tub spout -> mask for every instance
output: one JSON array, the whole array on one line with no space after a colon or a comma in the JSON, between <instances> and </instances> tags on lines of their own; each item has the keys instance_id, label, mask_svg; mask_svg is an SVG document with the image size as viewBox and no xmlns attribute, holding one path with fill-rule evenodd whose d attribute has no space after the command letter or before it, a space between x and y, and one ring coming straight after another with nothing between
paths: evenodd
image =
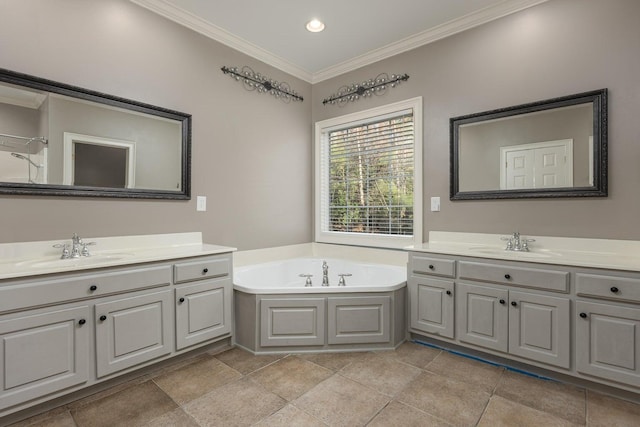
<instances>
[{"instance_id":1,"label":"tub spout","mask_svg":"<svg viewBox=\"0 0 640 427\"><path fill-rule=\"evenodd\" d=\"M325 261L323 261L322 268L323 271L322 286L327 287L329 286L328 271L329 268L327 262Z\"/></svg>"}]
</instances>

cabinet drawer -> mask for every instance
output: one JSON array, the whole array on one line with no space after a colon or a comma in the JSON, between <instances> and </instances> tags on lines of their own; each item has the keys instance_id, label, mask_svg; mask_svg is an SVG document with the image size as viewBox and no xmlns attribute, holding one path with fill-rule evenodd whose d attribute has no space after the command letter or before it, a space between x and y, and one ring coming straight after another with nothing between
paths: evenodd
<instances>
[{"instance_id":1,"label":"cabinet drawer","mask_svg":"<svg viewBox=\"0 0 640 427\"><path fill-rule=\"evenodd\" d=\"M51 280L22 281L6 286L0 287L0 312L70 301L89 297L93 297L122 292L127 292L145 288L149 288L168 285L171 283L171 264L132 269L111 271L91 274L71 275Z\"/></svg>"},{"instance_id":2,"label":"cabinet drawer","mask_svg":"<svg viewBox=\"0 0 640 427\"><path fill-rule=\"evenodd\" d=\"M417 274L424 274L437 275L447 277L454 277L455 273L455 261L451 260L426 257L413 255L412 258L412 273Z\"/></svg>"},{"instance_id":3,"label":"cabinet drawer","mask_svg":"<svg viewBox=\"0 0 640 427\"><path fill-rule=\"evenodd\" d=\"M211 278L229 275L231 270L231 263L229 257L217 257L213 258L201 259L188 262L176 263L174 267L175 283L181 283L189 281Z\"/></svg>"},{"instance_id":4,"label":"cabinet drawer","mask_svg":"<svg viewBox=\"0 0 640 427\"><path fill-rule=\"evenodd\" d=\"M595 275L578 273L576 276L576 291L579 296L595 297L636 303L640 303L640 279L619 277L615 276Z\"/></svg>"},{"instance_id":5,"label":"cabinet drawer","mask_svg":"<svg viewBox=\"0 0 640 427\"><path fill-rule=\"evenodd\" d=\"M569 272L518 267L507 265L478 263L474 262L461 261L459 264L459 275L461 279L466 279L487 282L491 282L561 292L568 292Z\"/></svg>"}]
</instances>

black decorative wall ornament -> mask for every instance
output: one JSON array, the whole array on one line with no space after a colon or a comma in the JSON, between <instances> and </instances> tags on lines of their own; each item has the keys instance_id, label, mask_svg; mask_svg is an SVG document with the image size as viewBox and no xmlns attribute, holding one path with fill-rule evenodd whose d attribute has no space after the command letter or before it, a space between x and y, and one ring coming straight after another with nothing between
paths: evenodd
<instances>
[{"instance_id":1,"label":"black decorative wall ornament","mask_svg":"<svg viewBox=\"0 0 640 427\"><path fill-rule=\"evenodd\" d=\"M303 97L299 95L296 91L291 89L288 83L276 81L252 70L249 66L243 66L242 68L234 67L229 67L223 66L221 69L223 73L229 75L237 81L241 81L247 91L256 91L259 93L269 93L275 97L287 103L294 101L303 101Z\"/></svg>"},{"instance_id":2,"label":"black decorative wall ornament","mask_svg":"<svg viewBox=\"0 0 640 427\"><path fill-rule=\"evenodd\" d=\"M323 100L324 105L329 104L342 106L351 101L355 101L361 98L365 98L374 95L383 95L389 87L393 88L403 82L409 80L409 74L404 74L400 75L392 74L390 76L386 73L381 73L376 77L360 83L356 83L349 85L342 86L337 92L330 97Z\"/></svg>"}]
</instances>

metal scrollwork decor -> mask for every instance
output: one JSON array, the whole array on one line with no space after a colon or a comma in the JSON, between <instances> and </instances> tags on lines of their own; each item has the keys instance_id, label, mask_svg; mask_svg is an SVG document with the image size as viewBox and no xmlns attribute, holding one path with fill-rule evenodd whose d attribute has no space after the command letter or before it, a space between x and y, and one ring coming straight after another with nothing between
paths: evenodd
<instances>
[{"instance_id":1,"label":"metal scrollwork decor","mask_svg":"<svg viewBox=\"0 0 640 427\"><path fill-rule=\"evenodd\" d=\"M386 73L381 73L377 77L365 81L361 83L356 83L349 85L342 86L337 92L330 97L323 100L324 105L329 104L343 106L348 102L355 101L361 98L371 97L373 95L383 95L389 87L393 88L405 81L409 80L409 74L404 74L400 75L392 74L390 76Z\"/></svg>"},{"instance_id":2,"label":"metal scrollwork decor","mask_svg":"<svg viewBox=\"0 0 640 427\"><path fill-rule=\"evenodd\" d=\"M259 93L269 93L275 97L287 103L294 101L303 101L303 97L298 94L294 89L293 91L287 82L279 82L265 76L260 73L256 72L246 65L241 68L235 67L229 67L223 66L221 69L223 73L229 75L237 81L242 81L245 89L249 91L256 91Z\"/></svg>"}]
</instances>

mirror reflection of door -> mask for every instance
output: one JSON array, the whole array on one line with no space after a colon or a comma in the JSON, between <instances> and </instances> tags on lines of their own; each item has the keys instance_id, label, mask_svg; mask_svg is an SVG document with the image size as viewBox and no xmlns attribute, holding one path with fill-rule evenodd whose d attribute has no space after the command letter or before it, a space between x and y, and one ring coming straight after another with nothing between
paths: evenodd
<instances>
[{"instance_id":1,"label":"mirror reflection of door","mask_svg":"<svg viewBox=\"0 0 640 427\"><path fill-rule=\"evenodd\" d=\"M573 139L552 141L501 147L500 152L501 160L500 189L526 189L571 187L573 183Z\"/></svg>"},{"instance_id":2,"label":"mirror reflection of door","mask_svg":"<svg viewBox=\"0 0 640 427\"><path fill-rule=\"evenodd\" d=\"M135 188L135 169L136 147L135 142L101 137L64 132L63 145L64 156L63 167L63 184L68 185L114 188Z\"/></svg>"}]
</instances>

